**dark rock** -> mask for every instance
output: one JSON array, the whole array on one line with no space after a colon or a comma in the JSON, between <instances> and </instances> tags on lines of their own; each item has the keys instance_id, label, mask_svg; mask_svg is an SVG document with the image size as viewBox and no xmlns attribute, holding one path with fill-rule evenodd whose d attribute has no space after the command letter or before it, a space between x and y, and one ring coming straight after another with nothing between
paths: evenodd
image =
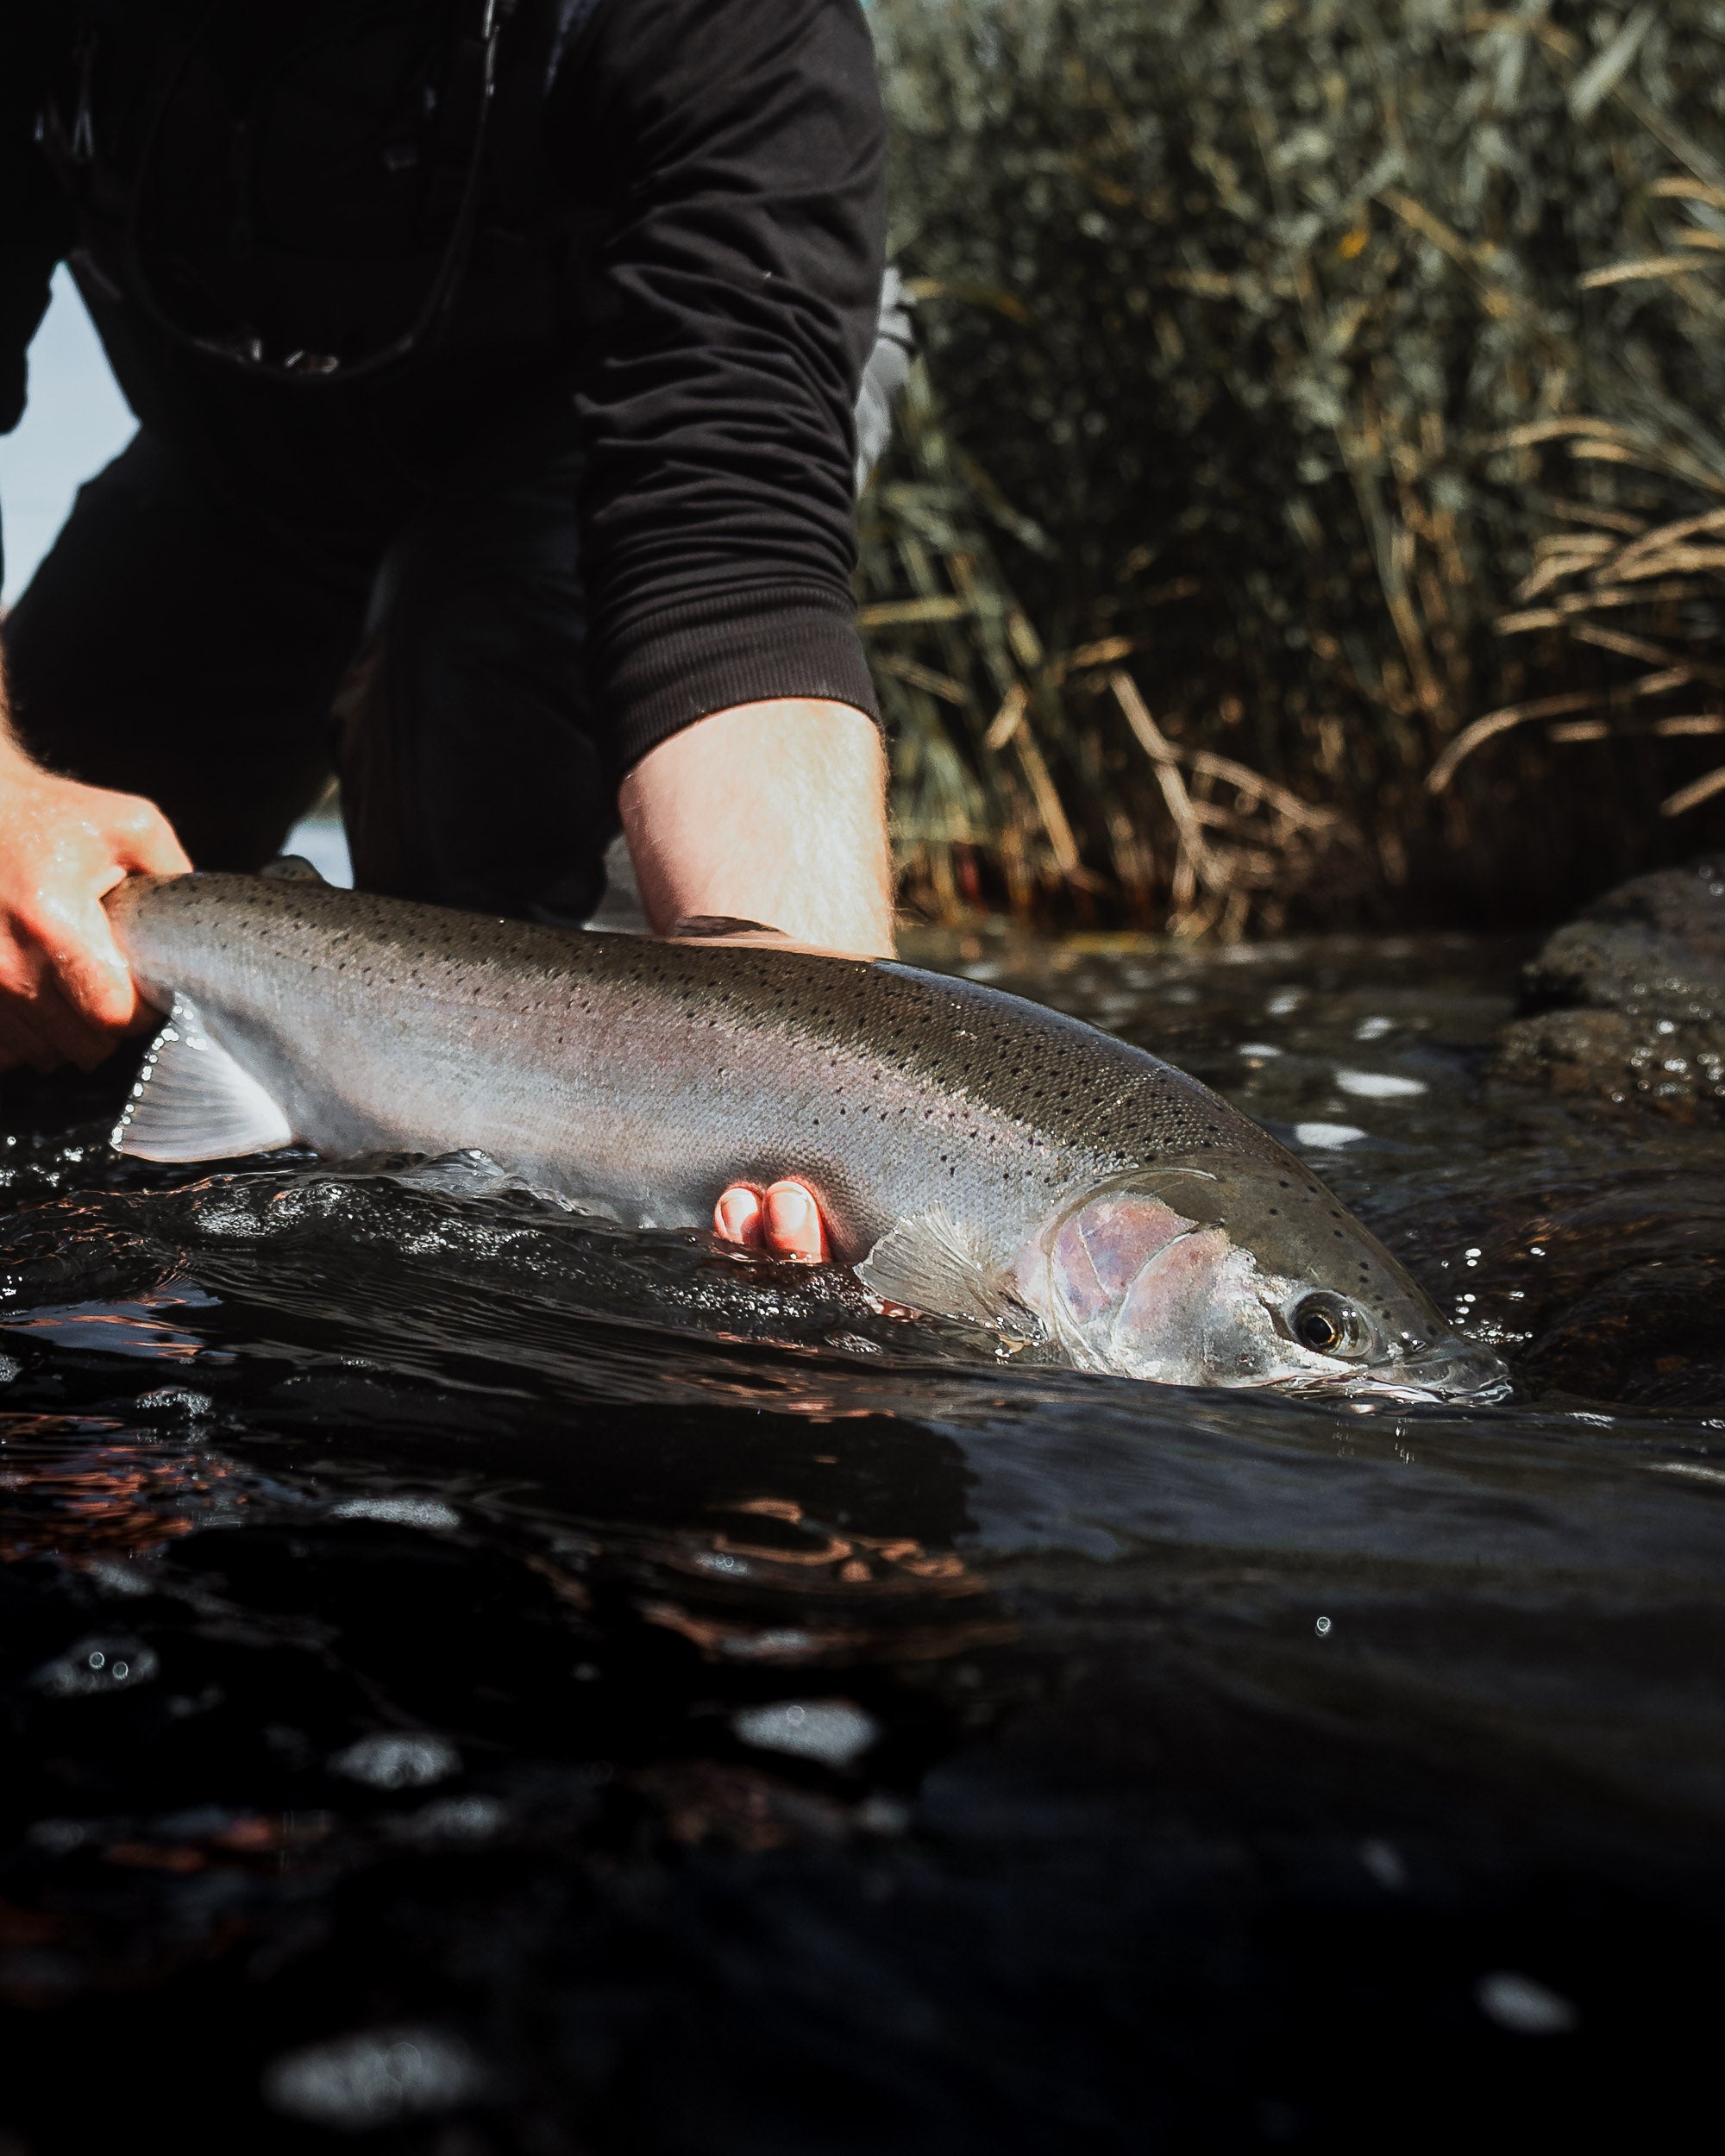
<instances>
[{"instance_id":1,"label":"dark rock","mask_svg":"<svg viewBox=\"0 0 1725 2156\"><path fill-rule=\"evenodd\" d=\"M1722 1388L1722 1344L1725 1342L1725 1265L1717 1251L1701 1252L1675 1260L1656 1258L1644 1263L1603 1266L1596 1285L1552 1316L1531 1344L1522 1364L1528 1380L1542 1388L1620 1403L1671 1408L1684 1403L1703 1410L1717 1406Z\"/></svg>"},{"instance_id":2,"label":"dark rock","mask_svg":"<svg viewBox=\"0 0 1725 2156\"><path fill-rule=\"evenodd\" d=\"M1709 855L1682 868L1646 874L1615 888L1552 936L1527 969L1522 1014L1502 1034L1493 1067L1497 1075L1568 1095L1643 1105L1687 1122L1725 1114L1725 857Z\"/></svg>"}]
</instances>

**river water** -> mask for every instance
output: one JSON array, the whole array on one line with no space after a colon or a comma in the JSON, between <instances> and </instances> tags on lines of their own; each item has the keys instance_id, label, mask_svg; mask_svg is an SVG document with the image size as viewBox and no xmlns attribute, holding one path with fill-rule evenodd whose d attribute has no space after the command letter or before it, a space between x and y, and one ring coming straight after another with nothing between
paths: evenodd
<instances>
[{"instance_id":1,"label":"river water","mask_svg":"<svg viewBox=\"0 0 1725 2156\"><path fill-rule=\"evenodd\" d=\"M0 1644L9 1728L0 1914L0 2156L102 2148L162 2117L183 2149L376 2147L458 2156L660 2150L687 2155L1538 2145L1620 2118L1643 2145L1677 2146L1660 2118L1710 2101L1725 1883L1725 1146L1717 1132L1509 1090L1485 1069L1523 952L1466 939L1308 941L1199 954L1140 939L1033 940L926 936L910 955L1057 1002L1192 1069L1303 1152L1467 1329L1504 1347L1517 1400L1486 1411L1377 1410L1164 1389L1013 1365L964 1329L881 1319L836 1276L571 1218L467 1160L338 1172L294 1158L208 1177L118 1163L103 1138L119 1082L11 1084L0 1188Z\"/></svg>"}]
</instances>

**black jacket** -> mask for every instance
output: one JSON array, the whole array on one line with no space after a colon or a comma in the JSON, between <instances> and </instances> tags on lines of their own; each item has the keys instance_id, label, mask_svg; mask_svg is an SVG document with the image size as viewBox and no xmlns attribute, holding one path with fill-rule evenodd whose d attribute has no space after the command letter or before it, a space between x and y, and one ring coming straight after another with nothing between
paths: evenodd
<instances>
[{"instance_id":1,"label":"black jacket","mask_svg":"<svg viewBox=\"0 0 1725 2156\"><path fill-rule=\"evenodd\" d=\"M619 767L705 712L763 697L816 696L876 708L852 618L854 403L875 330L882 268L884 133L869 36L857 0L521 0L504 10L485 136L469 62L484 0L305 0L289 10L248 0L8 0L0 41L0 431L15 425L25 402L25 356L56 263L67 256L138 418L255 512L341 548L373 548L475 440L574 410L586 454L580 520L596 694ZM367 371L443 273L449 294L404 356ZM198 348L198 339L246 348L300 371L262 376Z\"/></svg>"}]
</instances>

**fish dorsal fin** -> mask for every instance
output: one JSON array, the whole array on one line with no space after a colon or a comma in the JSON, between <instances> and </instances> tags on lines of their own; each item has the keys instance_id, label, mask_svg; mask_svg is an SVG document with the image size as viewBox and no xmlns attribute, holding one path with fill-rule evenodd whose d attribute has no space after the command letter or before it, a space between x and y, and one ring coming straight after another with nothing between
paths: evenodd
<instances>
[{"instance_id":1,"label":"fish dorsal fin","mask_svg":"<svg viewBox=\"0 0 1725 2156\"><path fill-rule=\"evenodd\" d=\"M277 856L265 865L259 873L267 879L288 881L308 881L322 885L328 881L312 863L303 856L289 854Z\"/></svg>"},{"instance_id":2,"label":"fish dorsal fin","mask_svg":"<svg viewBox=\"0 0 1725 2156\"><path fill-rule=\"evenodd\" d=\"M679 920L668 942L736 949L757 949L873 963L876 955L868 951L849 952L827 945L799 941L783 929L747 919L725 916L688 916Z\"/></svg>"},{"instance_id":3,"label":"fish dorsal fin","mask_svg":"<svg viewBox=\"0 0 1725 2156\"><path fill-rule=\"evenodd\" d=\"M179 1163L234 1157L273 1150L293 1143L294 1132L284 1112L262 1085L209 1036L195 1003L177 993L169 1019L152 1044L112 1140L122 1155L156 1162Z\"/></svg>"},{"instance_id":4,"label":"fish dorsal fin","mask_svg":"<svg viewBox=\"0 0 1725 2156\"><path fill-rule=\"evenodd\" d=\"M673 940L682 941L756 940L765 938L778 941L787 941L785 931L755 920L720 915L701 915L680 918L674 931Z\"/></svg>"},{"instance_id":5,"label":"fish dorsal fin","mask_svg":"<svg viewBox=\"0 0 1725 2156\"><path fill-rule=\"evenodd\" d=\"M879 1240L855 1270L865 1287L880 1298L929 1313L994 1324L1009 1319L1034 1328L1034 1321L1008 1287L996 1279L976 1251L968 1233L941 1210L933 1209L902 1220Z\"/></svg>"}]
</instances>

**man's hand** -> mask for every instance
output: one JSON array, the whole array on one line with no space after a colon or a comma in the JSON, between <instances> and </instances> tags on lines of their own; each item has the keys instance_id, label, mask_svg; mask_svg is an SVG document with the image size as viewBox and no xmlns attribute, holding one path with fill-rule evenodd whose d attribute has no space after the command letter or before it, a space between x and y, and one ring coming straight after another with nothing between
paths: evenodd
<instances>
[{"instance_id":1,"label":"man's hand","mask_svg":"<svg viewBox=\"0 0 1725 2156\"><path fill-rule=\"evenodd\" d=\"M775 1257L820 1262L831 1256L825 1226L813 1195L803 1183L788 1179L777 1181L763 1191L753 1185L737 1184L724 1191L715 1207L714 1227L722 1239L762 1250Z\"/></svg>"},{"instance_id":2,"label":"man's hand","mask_svg":"<svg viewBox=\"0 0 1725 2156\"><path fill-rule=\"evenodd\" d=\"M112 1051L121 1036L148 1024L156 1015L140 996L111 934L101 899L130 873L176 874L191 866L166 818L143 799L92 787L42 772L0 731L0 1070L27 1063L45 1073L68 1061L90 1069Z\"/></svg>"}]
</instances>

